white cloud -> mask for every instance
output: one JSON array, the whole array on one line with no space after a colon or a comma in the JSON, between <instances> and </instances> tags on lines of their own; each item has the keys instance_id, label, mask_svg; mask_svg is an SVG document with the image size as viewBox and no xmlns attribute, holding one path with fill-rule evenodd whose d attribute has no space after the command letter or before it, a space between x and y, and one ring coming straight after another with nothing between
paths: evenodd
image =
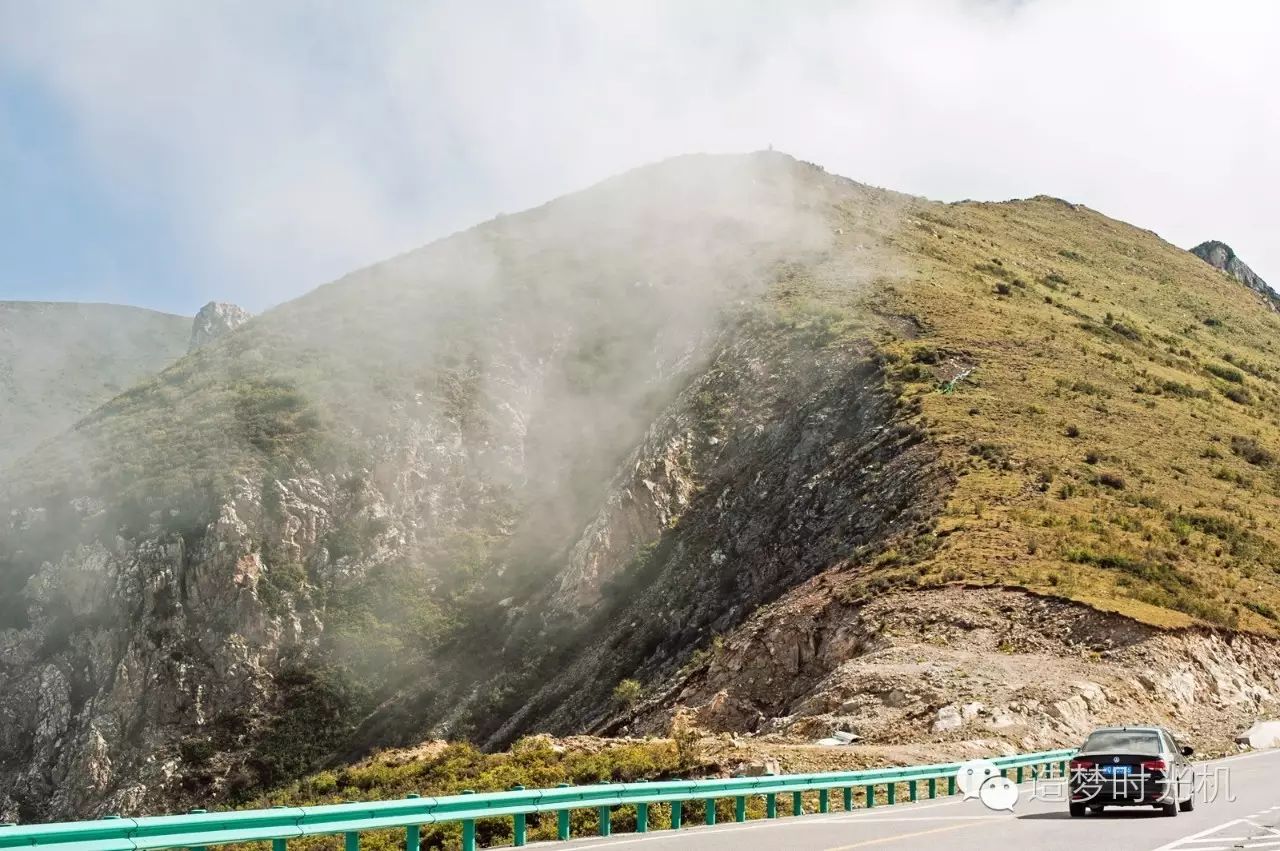
<instances>
[{"instance_id":1,"label":"white cloud","mask_svg":"<svg viewBox=\"0 0 1280 851\"><path fill-rule=\"evenodd\" d=\"M1261 275L1279 283L1280 116L1271 106L1280 72L1280 6L1266 2L980 2L632 3L580 0L515 3L170 3L159 0L83 3L0 0L0 62L34 76L66 104L98 169L122 199L144 197L169 209L194 263L216 271L226 296L257 308L500 211L515 211L640 163L688 151L737 151L772 145L852 178L945 200L1055 194L1152 229L1184 247L1207 237L1227 240Z\"/></svg>"}]
</instances>

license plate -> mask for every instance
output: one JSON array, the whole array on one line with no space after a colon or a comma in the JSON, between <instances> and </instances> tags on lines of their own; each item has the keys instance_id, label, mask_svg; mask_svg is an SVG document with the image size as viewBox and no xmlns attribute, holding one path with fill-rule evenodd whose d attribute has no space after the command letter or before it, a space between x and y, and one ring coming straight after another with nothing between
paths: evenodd
<instances>
[{"instance_id":1,"label":"license plate","mask_svg":"<svg viewBox=\"0 0 1280 851\"><path fill-rule=\"evenodd\" d=\"M1131 766L1125 765L1104 765L1102 768L1102 775L1110 777L1126 777L1130 774Z\"/></svg>"}]
</instances>

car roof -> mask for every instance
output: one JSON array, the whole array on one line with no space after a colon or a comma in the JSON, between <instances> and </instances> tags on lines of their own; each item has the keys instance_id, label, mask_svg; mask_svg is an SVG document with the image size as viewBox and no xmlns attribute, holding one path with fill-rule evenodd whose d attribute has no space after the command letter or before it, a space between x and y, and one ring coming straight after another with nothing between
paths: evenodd
<instances>
[{"instance_id":1,"label":"car roof","mask_svg":"<svg viewBox=\"0 0 1280 851\"><path fill-rule=\"evenodd\" d=\"M1144 726L1127 725L1125 726L1112 726L1095 728L1090 734L1101 732L1126 732L1130 731L1139 732L1162 732L1164 728L1157 726Z\"/></svg>"}]
</instances>

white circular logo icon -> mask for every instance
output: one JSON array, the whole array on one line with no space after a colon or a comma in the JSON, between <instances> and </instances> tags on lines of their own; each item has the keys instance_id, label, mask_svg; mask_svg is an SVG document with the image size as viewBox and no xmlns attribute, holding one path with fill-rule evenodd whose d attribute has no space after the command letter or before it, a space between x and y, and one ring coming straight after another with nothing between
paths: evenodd
<instances>
[{"instance_id":1,"label":"white circular logo icon","mask_svg":"<svg viewBox=\"0 0 1280 851\"><path fill-rule=\"evenodd\" d=\"M991 760L977 759L962 763L956 775L956 784L963 794L965 800L979 796L979 791L983 783L993 776L999 776L999 771Z\"/></svg>"},{"instance_id":2,"label":"white circular logo icon","mask_svg":"<svg viewBox=\"0 0 1280 851\"><path fill-rule=\"evenodd\" d=\"M1019 792L1015 783L1008 778L997 775L986 780L979 789L979 797L983 804L991 810L1005 810L1011 812L1019 797Z\"/></svg>"}]
</instances>

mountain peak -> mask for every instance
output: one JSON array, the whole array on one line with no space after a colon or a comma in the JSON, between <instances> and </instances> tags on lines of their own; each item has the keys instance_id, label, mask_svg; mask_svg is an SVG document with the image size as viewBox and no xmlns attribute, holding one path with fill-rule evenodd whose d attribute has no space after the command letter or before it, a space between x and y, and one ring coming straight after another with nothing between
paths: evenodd
<instances>
[{"instance_id":1,"label":"mountain peak","mask_svg":"<svg viewBox=\"0 0 1280 851\"><path fill-rule=\"evenodd\" d=\"M248 321L253 316L249 312L234 304L211 301L201 308L194 318L188 352L193 351L226 334Z\"/></svg>"},{"instance_id":2,"label":"mountain peak","mask_svg":"<svg viewBox=\"0 0 1280 851\"><path fill-rule=\"evenodd\" d=\"M1216 268L1227 273L1266 298L1268 303L1274 310L1280 297L1270 286L1236 255L1233 249L1223 241L1210 240L1193 247L1190 251Z\"/></svg>"}]
</instances>

